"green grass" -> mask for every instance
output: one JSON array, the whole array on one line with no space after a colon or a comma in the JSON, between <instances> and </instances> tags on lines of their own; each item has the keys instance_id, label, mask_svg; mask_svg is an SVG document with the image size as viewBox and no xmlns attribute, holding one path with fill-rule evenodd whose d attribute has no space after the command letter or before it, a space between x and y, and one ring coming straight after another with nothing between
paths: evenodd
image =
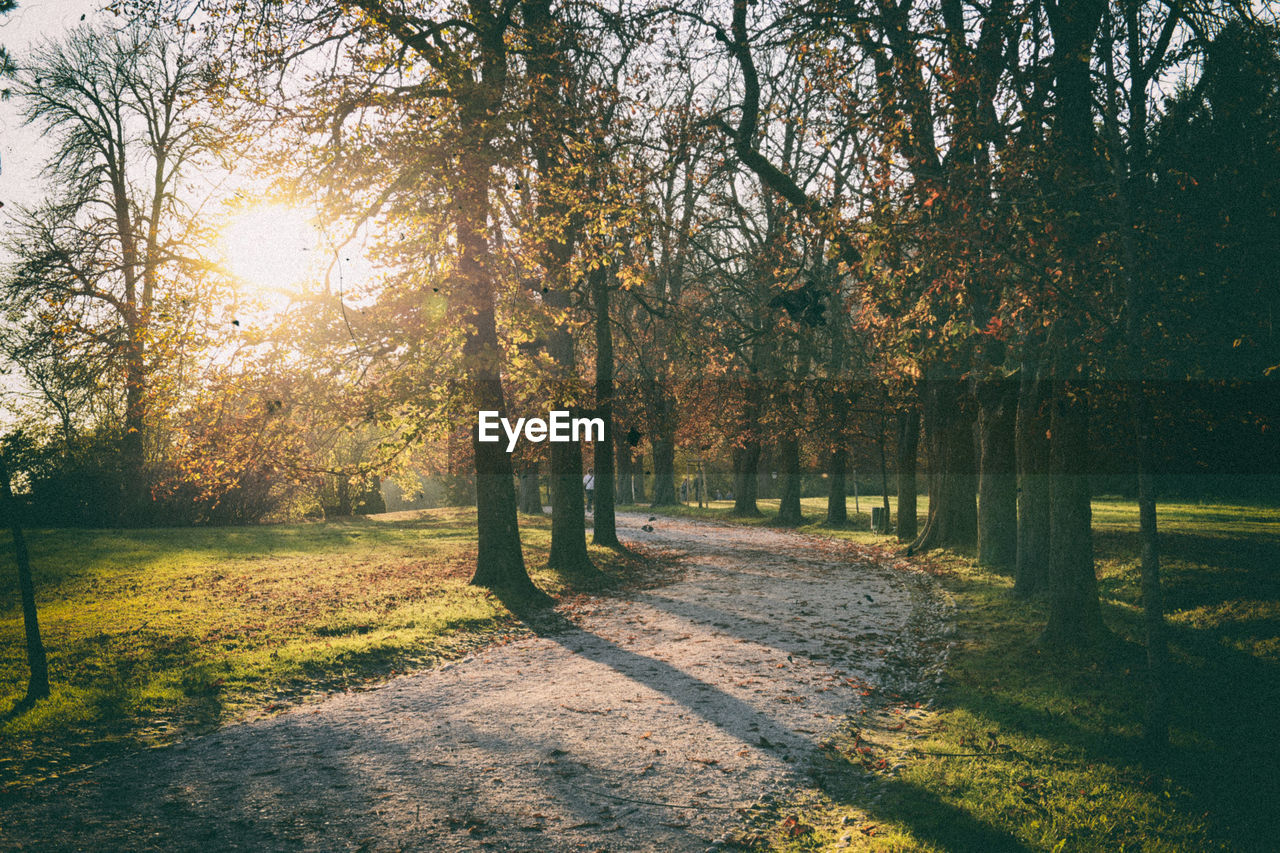
<instances>
[{"instance_id":1,"label":"green grass","mask_svg":"<svg viewBox=\"0 0 1280 853\"><path fill-rule=\"evenodd\" d=\"M856 504L852 496L847 498L847 523L837 530L826 525L827 498L823 497L802 498L801 503L804 522L793 529L803 533L831 534L868 544L881 544L890 540L870 531L870 509L883 505L881 495L862 495ZM780 501L776 498L757 500L760 516L747 518L732 516L733 501L710 501L701 509L694 503L662 507L659 511L665 514L731 522L755 526L773 526L777 515ZM920 495L917 502L919 522L922 526L928 510L928 496ZM898 510L896 496L889 496L890 514L896 519ZM647 506L621 506L619 510L646 510Z\"/></svg>"},{"instance_id":2,"label":"green grass","mask_svg":"<svg viewBox=\"0 0 1280 853\"><path fill-rule=\"evenodd\" d=\"M958 631L944 687L935 710L911 719L909 703L890 702L861 718L830 743L815 766L815 784L789 800L754 814L741 837L745 846L782 850L964 850L1135 851L1274 850L1280 833L1280 709L1280 509L1226 504L1164 504L1159 513L1167 614L1174 662L1172 747L1166 755L1152 757L1143 750L1141 723L1146 695L1137 570L1137 509L1131 501L1101 500L1094 502L1095 548L1104 615L1117 641L1100 659L1064 658L1035 643L1046 618L1043 604L1014 599L1011 578L980 569L966 554L934 553L924 560L956 602ZM825 502L805 500L806 530L896 548L891 540L860 530L824 530ZM680 514L727 518L726 505L706 511L679 509Z\"/></svg>"},{"instance_id":3,"label":"green grass","mask_svg":"<svg viewBox=\"0 0 1280 853\"><path fill-rule=\"evenodd\" d=\"M29 535L43 637L48 650L53 694L30 711L0 720L0 788L54 776L126 749L157 744L255 712L273 711L317 691L342 689L428 664L525 631L519 620L491 593L468 585L475 559L474 510L447 509L323 523L272 526L137 530L33 530ZM604 588L620 578L636 578L643 561L593 547L592 555L606 577L574 578L544 569L550 538L548 519L522 518L525 556L536 584L555 597ZM27 670L11 543L0 538L0 713L15 706L25 690Z\"/></svg>"},{"instance_id":4,"label":"green grass","mask_svg":"<svg viewBox=\"0 0 1280 853\"><path fill-rule=\"evenodd\" d=\"M1160 513L1167 602L1175 663L1173 749L1158 760L1144 755L1140 741L1144 689L1136 565L1136 506L1110 499L1093 505L1099 579L1106 618L1118 641L1102 660L1067 660L1034 643L1045 618L1042 604L1013 599L1010 578L976 568L966 554L929 554L926 564L957 603L958 631L945 686L933 711L908 720L909 703L888 702L827 743L811 788L752 817L751 844L779 850L1150 850L1275 849L1280 741L1273 728L1280 702L1280 510L1222 504L1165 504ZM52 667L54 697L0 726L0 784L26 784L131 748L160 743L255 712L272 710L319 690L345 689L524 632L518 620L493 596L467 585L474 556L474 516L466 510L440 510L324 524L133 531L33 531L31 541L42 621ZM0 542L0 712L18 701L25 680L21 622L7 541ZM521 528L536 583L555 596L601 587L600 579L568 578L541 569L550 540L546 519L524 518ZM805 499L805 531L894 548L892 541L866 531L872 498L862 498L862 515L840 531L823 527L824 499ZM639 570L607 550L592 553L611 578ZM678 510L682 515L728 518L728 502ZM761 501L766 516L750 523L768 523L777 502Z\"/></svg>"}]
</instances>

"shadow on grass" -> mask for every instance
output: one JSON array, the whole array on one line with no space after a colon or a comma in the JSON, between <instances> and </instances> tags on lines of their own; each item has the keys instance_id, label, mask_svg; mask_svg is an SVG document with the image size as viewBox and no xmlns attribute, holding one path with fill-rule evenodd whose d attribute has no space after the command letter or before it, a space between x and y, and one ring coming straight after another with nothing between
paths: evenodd
<instances>
[{"instance_id":1,"label":"shadow on grass","mask_svg":"<svg viewBox=\"0 0 1280 853\"><path fill-rule=\"evenodd\" d=\"M1276 570L1280 539L1275 533L1239 532L1228 527L1203 531L1179 530L1161 533L1161 556L1164 563L1166 612L1176 615L1167 628L1175 665L1172 673L1173 725L1183 730L1183 742L1168 757L1168 765L1179 780L1195 791L1207 808L1223 816L1233 843L1258 849L1274 849L1274 839L1280 832L1280 814L1274 806L1280 799L1280 737L1276 724L1276 710L1280 705L1280 660L1275 638L1280 637L1280 620L1276 616L1280 595L1280 574ZM1138 541L1133 533L1117 532L1102 540L1111 555L1136 554ZM1130 617L1129 636L1139 636L1135 618Z\"/></svg>"},{"instance_id":2,"label":"shadow on grass","mask_svg":"<svg viewBox=\"0 0 1280 853\"><path fill-rule=\"evenodd\" d=\"M639 654L583 629L552 609L529 606L524 599L518 597L503 601L531 630L662 694L748 745L765 745L771 751L782 753L786 761L797 761L802 755L819 756L819 747L811 738L783 726L764 711L661 659ZM880 802L870 807L881 820L896 820L909 827L915 836L947 850L992 853L1017 853L1030 850L1013 835L949 803L923 787L896 780L882 784ZM828 764L826 778L848 779L851 774L864 775L862 767L842 759L839 767ZM846 785L836 782L826 791L834 800L843 797L863 808L869 806Z\"/></svg>"},{"instance_id":3,"label":"shadow on grass","mask_svg":"<svg viewBox=\"0 0 1280 853\"><path fill-rule=\"evenodd\" d=\"M48 697L34 698L27 695L15 701L13 705L6 711L0 714L0 723L11 721L21 716L33 708L42 699Z\"/></svg>"},{"instance_id":4,"label":"shadow on grass","mask_svg":"<svg viewBox=\"0 0 1280 853\"><path fill-rule=\"evenodd\" d=\"M857 781L867 777L868 773L862 766L842 757L834 758L827 752L816 771L817 786L835 805L861 810L871 815L873 821L892 822L908 830L914 840L929 844L938 849L958 853L1023 853L1032 849L1011 833L985 821L962 808L945 801L935 793L921 786L895 778L878 777L874 782L876 794L874 802L868 800L869 789Z\"/></svg>"},{"instance_id":5,"label":"shadow on grass","mask_svg":"<svg viewBox=\"0 0 1280 853\"><path fill-rule=\"evenodd\" d=\"M1115 768L1131 786L1148 790L1164 776L1192 797L1181 809L1188 815L1208 814L1211 834L1234 849L1271 850L1280 827L1280 816L1273 805L1280 797L1280 736L1276 731L1274 709L1280 705L1280 665L1233 648L1225 640L1237 635L1258 636L1274 627L1271 619L1260 617L1241 624L1192 627L1174 622L1167 627L1172 659L1170 678L1171 749L1161 754L1149 753L1141 737L1147 695L1146 667L1139 610L1122 604L1104 605L1104 614L1117 636L1102 659L1090 662L1035 647L1031 641L1043 618L1040 605L1015 603L1000 584L967 579L961 581L962 608L971 610L970 640L953 664L953 684L944 697L944 706L965 711L1007 733L1038 739L1060 755ZM1175 568L1168 583L1169 599L1184 608L1225 598L1275 596L1275 576L1256 565L1230 565L1231 558L1255 558L1261 552L1249 547L1232 548L1218 568L1185 566L1189 554L1205 561L1210 553L1194 536L1179 536L1167 556ZM1106 537L1106 552L1119 553L1134 544L1116 535ZM1137 578L1111 578L1110 585L1126 593Z\"/></svg>"},{"instance_id":6,"label":"shadow on grass","mask_svg":"<svg viewBox=\"0 0 1280 853\"><path fill-rule=\"evenodd\" d=\"M1136 569L1130 563L1139 549L1135 532L1106 530L1096 534L1101 575L1105 617L1115 632L1098 661L1056 653L1035 644L1046 619L1042 604L1013 600L1007 580L975 570L961 570L948 583L961 599L960 617L969 630L951 665L952 682L942 700L952 725L976 728L970 738L995 728L1000 738L1025 736L1039 753L1074 766L1072 770L1037 769L1035 774L1053 777L1059 786L1041 805L1057 817L1019 817L1032 835L1046 830L1037 821L1104 845L1114 842L1095 822L1098 808L1123 809L1138 801L1148 813L1133 817L1127 841L1167 840L1171 849L1200 850L1208 843L1196 825L1203 813L1213 838L1236 849L1272 850L1280 830L1280 740L1274 709L1280 706L1280 662L1275 661L1275 603L1280 597L1280 574L1275 573L1276 540L1269 532L1183 530L1162 534L1165 587L1174 666L1170 681L1173 747L1162 755L1149 754L1141 736L1147 691ZM996 849L1019 842L1011 837L984 836L981 815L993 813L983 797L1002 793L1028 770L1022 763L1000 763L973 776L957 764L943 763L915 785L890 779L883 805L871 808L878 818L898 821L920 838L944 849ZM950 835L947 825L963 826L965 817L978 823ZM823 788L839 801L839 785ZM867 809L867 805L847 796L843 801ZM680 513L713 521L712 514Z\"/></svg>"},{"instance_id":7,"label":"shadow on grass","mask_svg":"<svg viewBox=\"0 0 1280 853\"><path fill-rule=\"evenodd\" d=\"M302 756L283 749L272 750L272 765L229 779L228 790L200 787L200 797L189 797L177 807L200 812L202 828L218 833L221 840L276 846L281 837L313 843L318 838L333 839L337 827L353 832L353 818L376 824L385 818L373 818L368 763L355 761L350 781L340 780L344 769L331 748L324 755ZM779 722L776 705L746 702L689 671L681 669L664 660L623 648L603 637L582 630L551 608L547 596L523 589L494 591L496 596L533 631L674 701L687 713L701 717L744 744L765 748L781 761L793 762L820 751L812 738ZM899 780L884 783L890 795L871 808L880 816L906 823L916 836L949 850L1021 851L1028 849L1013 835L949 803L933 791ZM288 804L305 818L305 825L282 823L283 807L274 806L276 790L287 792L292 781L290 771L300 760L311 764L313 757L334 788L341 784L343 802L354 801L358 807L338 816L308 811L319 803L298 803L296 792ZM121 827L130 839L150 838L158 830L175 839L183 830L175 824L180 814L166 813L160 797L143 797L148 814L141 820ZM380 734L364 726L336 725L334 719L297 715L288 726L333 726L331 741L360 745L354 752L387 752L375 746ZM152 791L167 790L177 782L200 782L204 770L174 754L166 762L168 777L145 779ZM409 764L417 755L401 740L391 752L402 751L408 779L441 775L440 767ZM106 805L108 821L118 821L137 808L132 790L129 797L117 797ZM465 789L475 768L460 768L448 785L451 790ZM243 731L226 735L226 740L242 749L248 742ZM861 768L846 762L839 775L862 774ZM323 831L327 836L308 834Z\"/></svg>"}]
</instances>

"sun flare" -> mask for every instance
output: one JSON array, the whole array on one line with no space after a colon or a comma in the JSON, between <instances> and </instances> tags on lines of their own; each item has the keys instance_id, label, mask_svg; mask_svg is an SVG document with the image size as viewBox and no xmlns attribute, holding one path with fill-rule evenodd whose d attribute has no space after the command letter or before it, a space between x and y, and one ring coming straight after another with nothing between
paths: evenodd
<instances>
[{"instance_id":1,"label":"sun flare","mask_svg":"<svg viewBox=\"0 0 1280 853\"><path fill-rule=\"evenodd\" d=\"M242 287L260 296L278 298L291 292L304 280L315 262L320 241L318 233L303 210L283 204L272 204L250 208L234 217L222 233L221 246L226 266L240 282Z\"/></svg>"}]
</instances>

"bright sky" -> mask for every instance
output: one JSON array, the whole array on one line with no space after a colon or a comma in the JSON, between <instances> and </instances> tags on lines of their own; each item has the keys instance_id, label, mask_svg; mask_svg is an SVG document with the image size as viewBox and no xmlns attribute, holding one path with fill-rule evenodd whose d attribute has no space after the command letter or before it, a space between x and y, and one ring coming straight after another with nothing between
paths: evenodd
<instances>
[{"instance_id":1,"label":"bright sky","mask_svg":"<svg viewBox=\"0 0 1280 853\"><path fill-rule=\"evenodd\" d=\"M24 127L17 103L10 101L0 102L0 200L6 207L0 214L11 214L18 204L32 203L40 197L39 167L50 151L34 128ZM81 15L86 15L86 22L100 17L101 0L25 0L13 13L0 18L0 41L20 63L24 50L33 43L59 34L79 24ZM0 392L0 426L12 419L8 410L10 394ZM0 374L0 390L11 391L16 387L16 378ZM0 227L4 227L5 215L0 215Z\"/></svg>"},{"instance_id":2,"label":"bright sky","mask_svg":"<svg viewBox=\"0 0 1280 853\"><path fill-rule=\"evenodd\" d=\"M219 243L225 262L239 278L241 294L251 299L236 310L242 330L261 322L288 305L300 288L317 287L331 256L309 222L309 211L266 201L233 214ZM6 229L9 219L21 206L36 204L49 190L39 172L54 150L37 129L24 124L17 100L0 101L0 229ZM20 0L20 7L8 16L0 16L0 41L20 66L29 47L47 40L56 39L83 23L112 24L117 18L100 9L108 0ZM23 389L21 381L0 365L0 430L12 420L11 408ZM343 251L342 277L349 286L373 273L359 246L352 244Z\"/></svg>"},{"instance_id":3,"label":"bright sky","mask_svg":"<svg viewBox=\"0 0 1280 853\"><path fill-rule=\"evenodd\" d=\"M302 278L316 279L322 276L329 254L320 247L321 237L305 222L309 212L269 203L234 216L221 244L228 264L243 280L246 288L255 290L277 309L288 303L287 291ZM17 100L0 102L0 203L0 229L19 206L33 204L43 196L44 185L39 170L53 151L36 128L24 125ZM83 22L112 23L117 18L101 10L107 0L21 0L18 10L0 19L0 40L20 66L27 48L42 41L57 38ZM373 272L357 244L343 250L343 277L349 284L366 278Z\"/></svg>"},{"instance_id":4,"label":"bright sky","mask_svg":"<svg viewBox=\"0 0 1280 853\"><path fill-rule=\"evenodd\" d=\"M39 199L39 174L41 163L50 153L37 130L23 125L18 103L12 100L0 103L0 199L10 213L12 204L31 203ZM82 14L87 22L112 18L108 13L99 12L103 0L20 0L19 8L7 16L0 17L0 41L20 64L28 45L57 36L79 24Z\"/></svg>"}]
</instances>

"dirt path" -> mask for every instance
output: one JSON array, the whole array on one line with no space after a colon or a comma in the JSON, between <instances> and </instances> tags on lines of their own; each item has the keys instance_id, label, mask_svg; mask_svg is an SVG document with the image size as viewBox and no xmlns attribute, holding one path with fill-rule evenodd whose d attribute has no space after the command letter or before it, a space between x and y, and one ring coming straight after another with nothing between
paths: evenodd
<instances>
[{"instance_id":1,"label":"dirt path","mask_svg":"<svg viewBox=\"0 0 1280 853\"><path fill-rule=\"evenodd\" d=\"M740 809L787 784L827 735L879 690L927 692L940 663L924 650L940 629L939 607L921 576L881 565L854 546L767 530L659 518L651 533L639 529L648 516L620 515L623 537L685 552L685 580L625 598L595 598L562 610L563 629L363 692L352 693L113 763L89 773L67 795L2 815L0 841L41 850L61 849L703 851L736 822Z\"/></svg>"}]
</instances>

